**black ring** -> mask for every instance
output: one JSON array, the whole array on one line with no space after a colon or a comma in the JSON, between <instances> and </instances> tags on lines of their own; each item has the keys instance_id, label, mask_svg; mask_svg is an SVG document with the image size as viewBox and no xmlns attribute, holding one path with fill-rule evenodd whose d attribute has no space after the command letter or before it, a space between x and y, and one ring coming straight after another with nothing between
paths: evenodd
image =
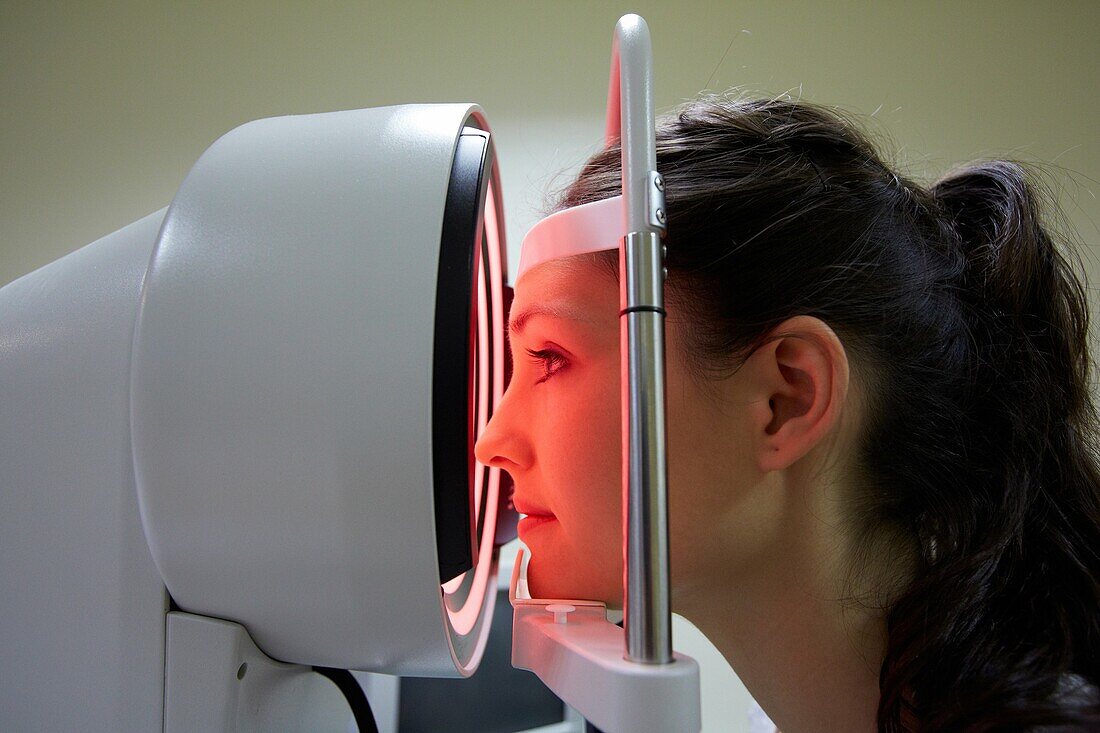
<instances>
[{"instance_id":1,"label":"black ring","mask_svg":"<svg viewBox=\"0 0 1100 733\"><path fill-rule=\"evenodd\" d=\"M663 308L655 306L631 306L620 311L620 316L636 312L651 312L658 313L662 315L667 315L665 310Z\"/></svg>"},{"instance_id":2,"label":"black ring","mask_svg":"<svg viewBox=\"0 0 1100 733\"><path fill-rule=\"evenodd\" d=\"M437 279L433 360L432 466L436 541L441 585L474 567L479 546L476 527L473 523L472 437L469 433L469 404L471 383L477 388L476 375L471 374L472 318L476 318L476 250L484 245L477 237L483 225L482 214L490 173L486 164L489 151L489 134L465 127L456 143L444 206Z\"/></svg>"}]
</instances>

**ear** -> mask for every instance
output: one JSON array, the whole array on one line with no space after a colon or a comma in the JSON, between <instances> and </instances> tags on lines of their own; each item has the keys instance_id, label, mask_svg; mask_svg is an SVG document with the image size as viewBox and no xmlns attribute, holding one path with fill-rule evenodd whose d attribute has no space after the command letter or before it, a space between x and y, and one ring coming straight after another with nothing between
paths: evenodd
<instances>
[{"instance_id":1,"label":"ear","mask_svg":"<svg viewBox=\"0 0 1100 733\"><path fill-rule=\"evenodd\" d=\"M819 319L808 316L797 316L781 323L771 334L765 344L753 352L742 367L749 369L751 396L751 426L759 468L763 471L783 470L802 457L838 426L841 411L847 397L849 365L843 345L830 327Z\"/></svg>"}]
</instances>

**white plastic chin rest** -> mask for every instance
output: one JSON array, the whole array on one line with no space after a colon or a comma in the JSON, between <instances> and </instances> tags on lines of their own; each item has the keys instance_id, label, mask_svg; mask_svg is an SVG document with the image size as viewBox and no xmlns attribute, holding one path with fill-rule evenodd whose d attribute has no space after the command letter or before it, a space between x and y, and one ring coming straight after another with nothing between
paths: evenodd
<instances>
[{"instance_id":1,"label":"white plastic chin rest","mask_svg":"<svg viewBox=\"0 0 1100 733\"><path fill-rule=\"evenodd\" d=\"M512 656L512 666L534 672L551 690L605 733L698 733L701 729L699 667L693 658L676 653L671 664L640 664L624 659L625 642L623 629L607 620L605 605L596 601L516 598L523 555L522 549L514 567L510 588L510 599L514 610Z\"/></svg>"}]
</instances>

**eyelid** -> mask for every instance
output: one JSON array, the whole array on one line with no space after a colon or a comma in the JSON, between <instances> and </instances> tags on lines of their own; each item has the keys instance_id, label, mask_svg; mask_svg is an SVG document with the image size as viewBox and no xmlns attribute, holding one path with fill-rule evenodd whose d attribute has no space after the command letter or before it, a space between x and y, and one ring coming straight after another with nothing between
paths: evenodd
<instances>
[{"instance_id":1,"label":"eyelid","mask_svg":"<svg viewBox=\"0 0 1100 733\"><path fill-rule=\"evenodd\" d=\"M539 349L526 349L528 356L538 365L542 366L544 373L535 383L541 384L567 367L570 361L565 351L552 345ZM558 365L552 368L553 363Z\"/></svg>"},{"instance_id":2,"label":"eyelid","mask_svg":"<svg viewBox=\"0 0 1100 733\"><path fill-rule=\"evenodd\" d=\"M509 339L509 347L513 350L513 354L516 355L526 352L529 356L532 351L537 351L552 350L560 353L568 359L572 361L575 357L573 352L554 341L549 339L542 339L532 336L530 338L518 335ZM531 344L531 346L525 346L524 343Z\"/></svg>"},{"instance_id":3,"label":"eyelid","mask_svg":"<svg viewBox=\"0 0 1100 733\"><path fill-rule=\"evenodd\" d=\"M544 340L541 347L533 350L538 351L544 351L548 350L557 352L570 359L573 359L573 354L567 349L552 340Z\"/></svg>"}]
</instances>

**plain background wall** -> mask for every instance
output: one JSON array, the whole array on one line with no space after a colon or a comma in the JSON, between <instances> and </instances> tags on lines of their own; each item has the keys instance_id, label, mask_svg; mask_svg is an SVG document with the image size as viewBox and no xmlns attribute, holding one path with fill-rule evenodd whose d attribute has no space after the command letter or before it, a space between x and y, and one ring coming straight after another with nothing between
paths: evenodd
<instances>
[{"instance_id":1,"label":"plain background wall","mask_svg":"<svg viewBox=\"0 0 1100 733\"><path fill-rule=\"evenodd\" d=\"M260 117L419 101L476 101L485 107L499 143L510 241L514 248L545 202L544 192L597 147L602 130L611 28L622 12L637 11L649 21L654 37L658 112L702 90L740 86L763 95L786 93L868 115L872 128L887 135L905 170L932 177L954 162L995 154L1054 164L1067 214L1090 246L1100 241L1100 97L1095 92L1100 61L1100 3L1007 0L955 4L908 1L794 3L771 0L652 2L309 2L19 2L0 0L0 284L9 281L167 204L192 163L213 140L236 125Z\"/></svg>"},{"instance_id":2,"label":"plain background wall","mask_svg":"<svg viewBox=\"0 0 1100 733\"><path fill-rule=\"evenodd\" d=\"M189 167L214 139L239 124L261 117L411 102L476 101L485 108L498 141L513 269L522 233L539 217L552 191L599 145L603 122L611 29L621 13L638 11L650 22L654 42L658 113L702 90L738 86L758 95L788 94L864 114L902 169L927 180L960 161L994 155L1047 163L1069 221L1085 244L1090 281L1100 282L1096 247L1100 241L1100 99L1095 92L1100 60L1100 3L1011 0L957 4L905 1L796 3L761 0L688 2L359 2L131 2L61 3L0 1L0 285L167 205ZM735 689L729 669L681 624L677 642L704 659L707 730L743 730L745 694Z\"/></svg>"}]
</instances>

